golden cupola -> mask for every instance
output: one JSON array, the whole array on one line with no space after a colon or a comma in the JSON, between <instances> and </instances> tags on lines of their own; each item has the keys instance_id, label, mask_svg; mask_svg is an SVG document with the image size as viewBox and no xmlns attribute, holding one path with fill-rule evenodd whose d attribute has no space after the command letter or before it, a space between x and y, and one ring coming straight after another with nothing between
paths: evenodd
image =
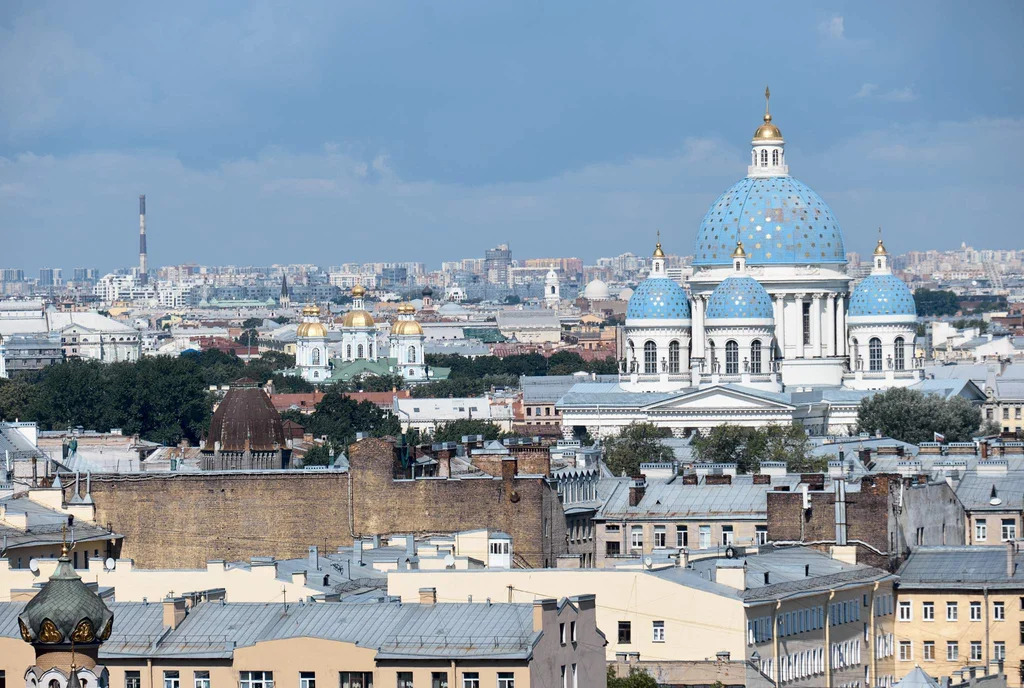
<instances>
[{"instance_id":1,"label":"golden cupola","mask_svg":"<svg viewBox=\"0 0 1024 688\"><path fill-rule=\"evenodd\" d=\"M409 303L404 303L398 306L397 311L399 318L394 324L391 331L392 335L422 335L423 331L421 325L414 319L415 307Z\"/></svg>"},{"instance_id":2,"label":"golden cupola","mask_svg":"<svg viewBox=\"0 0 1024 688\"><path fill-rule=\"evenodd\" d=\"M327 328L320 320L321 311L317 305L306 305L302 311L303 322L300 323L296 332L297 337L327 337Z\"/></svg>"},{"instance_id":3,"label":"golden cupola","mask_svg":"<svg viewBox=\"0 0 1024 688\"><path fill-rule=\"evenodd\" d=\"M370 328L375 327L375 321L368 311L365 310L364 299L366 293L366 289L360 285L356 285L352 290L351 294L353 299L353 308L347 312L343 320L343 327L354 328Z\"/></svg>"},{"instance_id":4,"label":"golden cupola","mask_svg":"<svg viewBox=\"0 0 1024 688\"><path fill-rule=\"evenodd\" d=\"M758 127L753 137L754 141L782 141L782 136L778 127L772 123L772 116L769 110L770 90L766 86L765 93L766 103L765 112L763 118L763 124Z\"/></svg>"}]
</instances>

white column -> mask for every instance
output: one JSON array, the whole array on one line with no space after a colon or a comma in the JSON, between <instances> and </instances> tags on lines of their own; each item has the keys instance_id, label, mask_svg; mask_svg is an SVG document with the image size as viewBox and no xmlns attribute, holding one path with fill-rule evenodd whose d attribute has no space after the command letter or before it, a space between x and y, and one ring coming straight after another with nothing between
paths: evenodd
<instances>
[{"instance_id":1,"label":"white column","mask_svg":"<svg viewBox=\"0 0 1024 688\"><path fill-rule=\"evenodd\" d=\"M815 292L812 296L810 316L812 357L820 358L822 354L822 323L821 294Z\"/></svg>"},{"instance_id":2,"label":"white column","mask_svg":"<svg viewBox=\"0 0 1024 688\"><path fill-rule=\"evenodd\" d=\"M693 297L692 342L692 357L698 359L704 357L705 353L705 313L704 300L703 296L698 295Z\"/></svg>"},{"instance_id":3,"label":"white column","mask_svg":"<svg viewBox=\"0 0 1024 688\"><path fill-rule=\"evenodd\" d=\"M845 295L839 295L837 299L837 338L836 336L838 352L840 356L848 355L848 334L846 322L845 303Z\"/></svg>"},{"instance_id":4,"label":"white column","mask_svg":"<svg viewBox=\"0 0 1024 688\"><path fill-rule=\"evenodd\" d=\"M776 337L781 355L782 360L786 358L785 343L786 345L785 330L786 323L785 320L785 294L778 294L775 298L775 307L776 313L775 317Z\"/></svg>"},{"instance_id":5,"label":"white column","mask_svg":"<svg viewBox=\"0 0 1024 688\"><path fill-rule=\"evenodd\" d=\"M804 294L796 294L794 297L794 305L796 325L794 330L795 334L795 358L804 358L804 341L803 314Z\"/></svg>"},{"instance_id":6,"label":"white column","mask_svg":"<svg viewBox=\"0 0 1024 688\"><path fill-rule=\"evenodd\" d=\"M825 355L829 357L835 356L837 351L836 344L836 315L835 308L836 294L828 294L826 298L825 331L826 348Z\"/></svg>"}]
</instances>

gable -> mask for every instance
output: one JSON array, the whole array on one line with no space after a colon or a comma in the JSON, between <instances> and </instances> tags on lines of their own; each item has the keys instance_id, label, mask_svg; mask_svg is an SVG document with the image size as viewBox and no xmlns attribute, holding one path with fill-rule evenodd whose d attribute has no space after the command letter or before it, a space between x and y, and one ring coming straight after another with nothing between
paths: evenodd
<instances>
[{"instance_id":1,"label":"gable","mask_svg":"<svg viewBox=\"0 0 1024 688\"><path fill-rule=\"evenodd\" d=\"M655 411L684 410L703 411L721 410L740 411L746 410L757 411L790 411L794 409L793 405L752 392L746 392L717 386L699 390L646 406L646 410Z\"/></svg>"}]
</instances>

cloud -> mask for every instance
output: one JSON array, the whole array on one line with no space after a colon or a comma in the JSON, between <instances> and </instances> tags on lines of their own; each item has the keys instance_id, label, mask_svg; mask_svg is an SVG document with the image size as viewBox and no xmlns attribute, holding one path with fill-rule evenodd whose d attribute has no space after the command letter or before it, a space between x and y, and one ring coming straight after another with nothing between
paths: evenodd
<instances>
[{"instance_id":1,"label":"cloud","mask_svg":"<svg viewBox=\"0 0 1024 688\"><path fill-rule=\"evenodd\" d=\"M910 102L916 100L917 96L912 87L908 86L882 91L878 85L873 83L863 83L857 93L853 96L858 99L873 99L888 102Z\"/></svg>"},{"instance_id":2,"label":"cloud","mask_svg":"<svg viewBox=\"0 0 1024 688\"><path fill-rule=\"evenodd\" d=\"M844 17L836 15L824 21L819 24L819 32L827 38L838 41L842 41L845 37Z\"/></svg>"}]
</instances>

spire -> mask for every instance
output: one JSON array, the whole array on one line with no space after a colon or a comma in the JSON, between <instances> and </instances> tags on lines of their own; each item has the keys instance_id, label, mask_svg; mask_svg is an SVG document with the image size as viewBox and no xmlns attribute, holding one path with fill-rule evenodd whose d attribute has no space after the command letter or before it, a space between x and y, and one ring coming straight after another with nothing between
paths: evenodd
<instances>
[{"instance_id":1,"label":"spire","mask_svg":"<svg viewBox=\"0 0 1024 688\"><path fill-rule=\"evenodd\" d=\"M665 255L662 249L662 245L660 241L660 230L658 230L656 234L657 234L657 241L655 250L652 257L659 258L664 258Z\"/></svg>"},{"instance_id":2,"label":"spire","mask_svg":"<svg viewBox=\"0 0 1024 688\"><path fill-rule=\"evenodd\" d=\"M882 274L889 273L890 269L888 265L888 252L884 245L882 237L882 228L878 227L879 237L876 246L873 252L873 261L872 274Z\"/></svg>"},{"instance_id":3,"label":"spire","mask_svg":"<svg viewBox=\"0 0 1024 688\"><path fill-rule=\"evenodd\" d=\"M788 168L785 162L784 153L784 141L778 127L774 124L770 109L770 90L766 85L765 92L765 107L762 124L756 129L752 141L753 146L751 164L748 168L748 176L755 177L772 177L788 175Z\"/></svg>"},{"instance_id":4,"label":"spire","mask_svg":"<svg viewBox=\"0 0 1024 688\"><path fill-rule=\"evenodd\" d=\"M666 277L665 266L665 256L660 239L660 229L657 233L657 238L656 247L652 257L651 269L649 277L656 278L662 278Z\"/></svg>"},{"instance_id":5,"label":"spire","mask_svg":"<svg viewBox=\"0 0 1024 688\"><path fill-rule=\"evenodd\" d=\"M765 112L764 119L765 123L771 122L770 105L770 89L766 84L765 93Z\"/></svg>"}]
</instances>

